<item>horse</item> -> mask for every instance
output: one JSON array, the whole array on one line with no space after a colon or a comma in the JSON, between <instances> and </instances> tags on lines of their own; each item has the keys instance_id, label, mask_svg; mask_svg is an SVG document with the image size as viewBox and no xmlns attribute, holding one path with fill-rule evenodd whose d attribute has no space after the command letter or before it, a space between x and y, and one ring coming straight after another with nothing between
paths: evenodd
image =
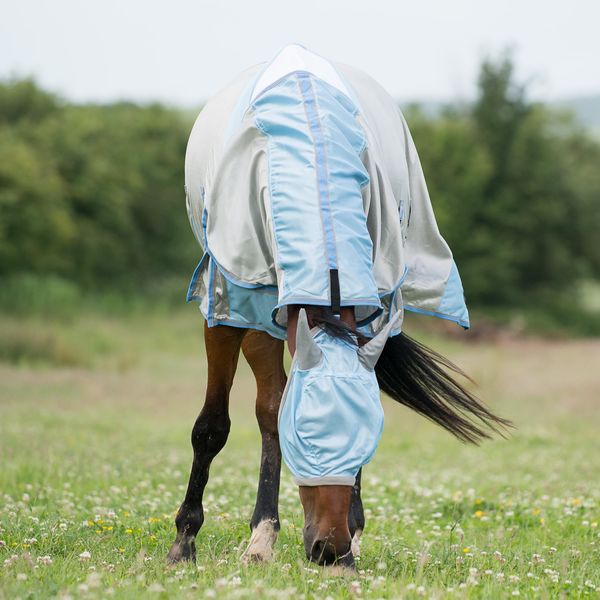
<instances>
[{"instance_id":1,"label":"horse","mask_svg":"<svg viewBox=\"0 0 600 600\"><path fill-rule=\"evenodd\" d=\"M416 149L403 116L392 98L370 77L357 69L327 60L299 45L286 46L269 62L245 70L204 106L190 134L185 161L186 198L189 220L204 253L190 283L187 301L198 301L205 320L204 335L208 367L205 403L192 429L193 462L186 493L175 519L176 537L167 556L170 563L196 559L196 538L204 520L202 501L212 460L225 446L230 429L228 400L241 350L257 381L256 415L263 442L256 502L250 523L251 536L242 561L270 561L280 525L278 503L282 455L297 484L305 518L303 535L306 558L319 564L353 567L366 521L361 499L361 472L375 452L383 427L380 392L435 422L462 441L475 444L511 426L511 422L495 414L454 377L463 372L445 358L402 332L404 310L450 319L466 329L470 327L461 280L448 245L439 233ZM285 339L293 359L289 378L284 369Z\"/></svg>"}]
</instances>

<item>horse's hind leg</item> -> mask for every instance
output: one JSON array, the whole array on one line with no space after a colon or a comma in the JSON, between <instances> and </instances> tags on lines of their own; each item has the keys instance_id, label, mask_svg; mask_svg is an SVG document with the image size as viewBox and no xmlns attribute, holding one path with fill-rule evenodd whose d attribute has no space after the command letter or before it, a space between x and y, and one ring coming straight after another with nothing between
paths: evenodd
<instances>
[{"instance_id":1,"label":"horse's hind leg","mask_svg":"<svg viewBox=\"0 0 600 600\"><path fill-rule=\"evenodd\" d=\"M237 365L241 343L246 330L224 326L210 328L205 325L204 333L208 365L208 377L205 403L194 425L191 438L194 454L190 477L185 497L176 517L177 537L168 554L168 561L195 560L195 538L204 520L202 501L203 493L208 480L210 463L225 445L230 430L229 405L229 395Z\"/></svg>"},{"instance_id":2,"label":"horse's hind leg","mask_svg":"<svg viewBox=\"0 0 600 600\"><path fill-rule=\"evenodd\" d=\"M356 557L360 555L360 538L364 529L365 523L365 519L361 495L361 481L362 469L360 469L356 477L355 483L353 487L348 519L349 528L352 539L351 548L353 556Z\"/></svg>"},{"instance_id":3,"label":"horse's hind leg","mask_svg":"<svg viewBox=\"0 0 600 600\"><path fill-rule=\"evenodd\" d=\"M257 388L256 414L262 438L262 451L259 480L256 503L250 525L252 533L249 545L242 557L243 562L260 561L268 561L272 556L272 551L279 529L278 505L281 459L277 428L278 411L286 379L283 363L284 343L263 332L250 330L242 343L242 350L256 378Z\"/></svg>"}]
</instances>

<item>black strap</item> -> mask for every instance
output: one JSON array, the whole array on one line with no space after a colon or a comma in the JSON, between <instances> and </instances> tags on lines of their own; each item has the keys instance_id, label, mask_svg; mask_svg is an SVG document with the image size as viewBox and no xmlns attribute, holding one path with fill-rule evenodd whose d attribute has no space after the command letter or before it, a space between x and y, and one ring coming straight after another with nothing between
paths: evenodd
<instances>
[{"instance_id":1,"label":"black strap","mask_svg":"<svg viewBox=\"0 0 600 600\"><path fill-rule=\"evenodd\" d=\"M330 269L330 286L331 306L332 312L336 315L341 315L340 300L340 288L338 270L336 269Z\"/></svg>"}]
</instances>

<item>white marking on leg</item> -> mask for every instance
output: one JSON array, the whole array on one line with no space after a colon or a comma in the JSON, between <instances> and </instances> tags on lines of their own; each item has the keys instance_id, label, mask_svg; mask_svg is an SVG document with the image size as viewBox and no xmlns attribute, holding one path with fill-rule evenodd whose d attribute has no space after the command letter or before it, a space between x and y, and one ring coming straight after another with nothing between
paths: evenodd
<instances>
[{"instance_id":1,"label":"white marking on leg","mask_svg":"<svg viewBox=\"0 0 600 600\"><path fill-rule=\"evenodd\" d=\"M360 556L360 538L362 534L362 530L361 529L357 529L352 539L351 544L351 550L354 557L356 557Z\"/></svg>"},{"instance_id":2,"label":"white marking on leg","mask_svg":"<svg viewBox=\"0 0 600 600\"><path fill-rule=\"evenodd\" d=\"M267 562L271 560L273 556L273 546L277 538L277 532L275 529L275 522L272 520L263 520L253 530L248 547L242 555L242 561L246 564L250 562Z\"/></svg>"}]
</instances>

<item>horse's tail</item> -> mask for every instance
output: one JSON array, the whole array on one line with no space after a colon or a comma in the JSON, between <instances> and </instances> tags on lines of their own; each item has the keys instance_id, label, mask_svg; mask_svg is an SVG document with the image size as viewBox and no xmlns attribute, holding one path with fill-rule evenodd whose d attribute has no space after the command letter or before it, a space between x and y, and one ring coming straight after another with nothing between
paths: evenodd
<instances>
[{"instance_id":1,"label":"horse's tail","mask_svg":"<svg viewBox=\"0 0 600 600\"><path fill-rule=\"evenodd\" d=\"M477 444L483 439L491 437L492 431L504 436L507 428L513 427L511 421L495 415L470 392L452 377L449 372L453 372L468 378L459 368L446 358L403 333L388 339L376 366L375 371L381 390L398 402L412 409L441 426L463 441Z\"/></svg>"}]
</instances>

